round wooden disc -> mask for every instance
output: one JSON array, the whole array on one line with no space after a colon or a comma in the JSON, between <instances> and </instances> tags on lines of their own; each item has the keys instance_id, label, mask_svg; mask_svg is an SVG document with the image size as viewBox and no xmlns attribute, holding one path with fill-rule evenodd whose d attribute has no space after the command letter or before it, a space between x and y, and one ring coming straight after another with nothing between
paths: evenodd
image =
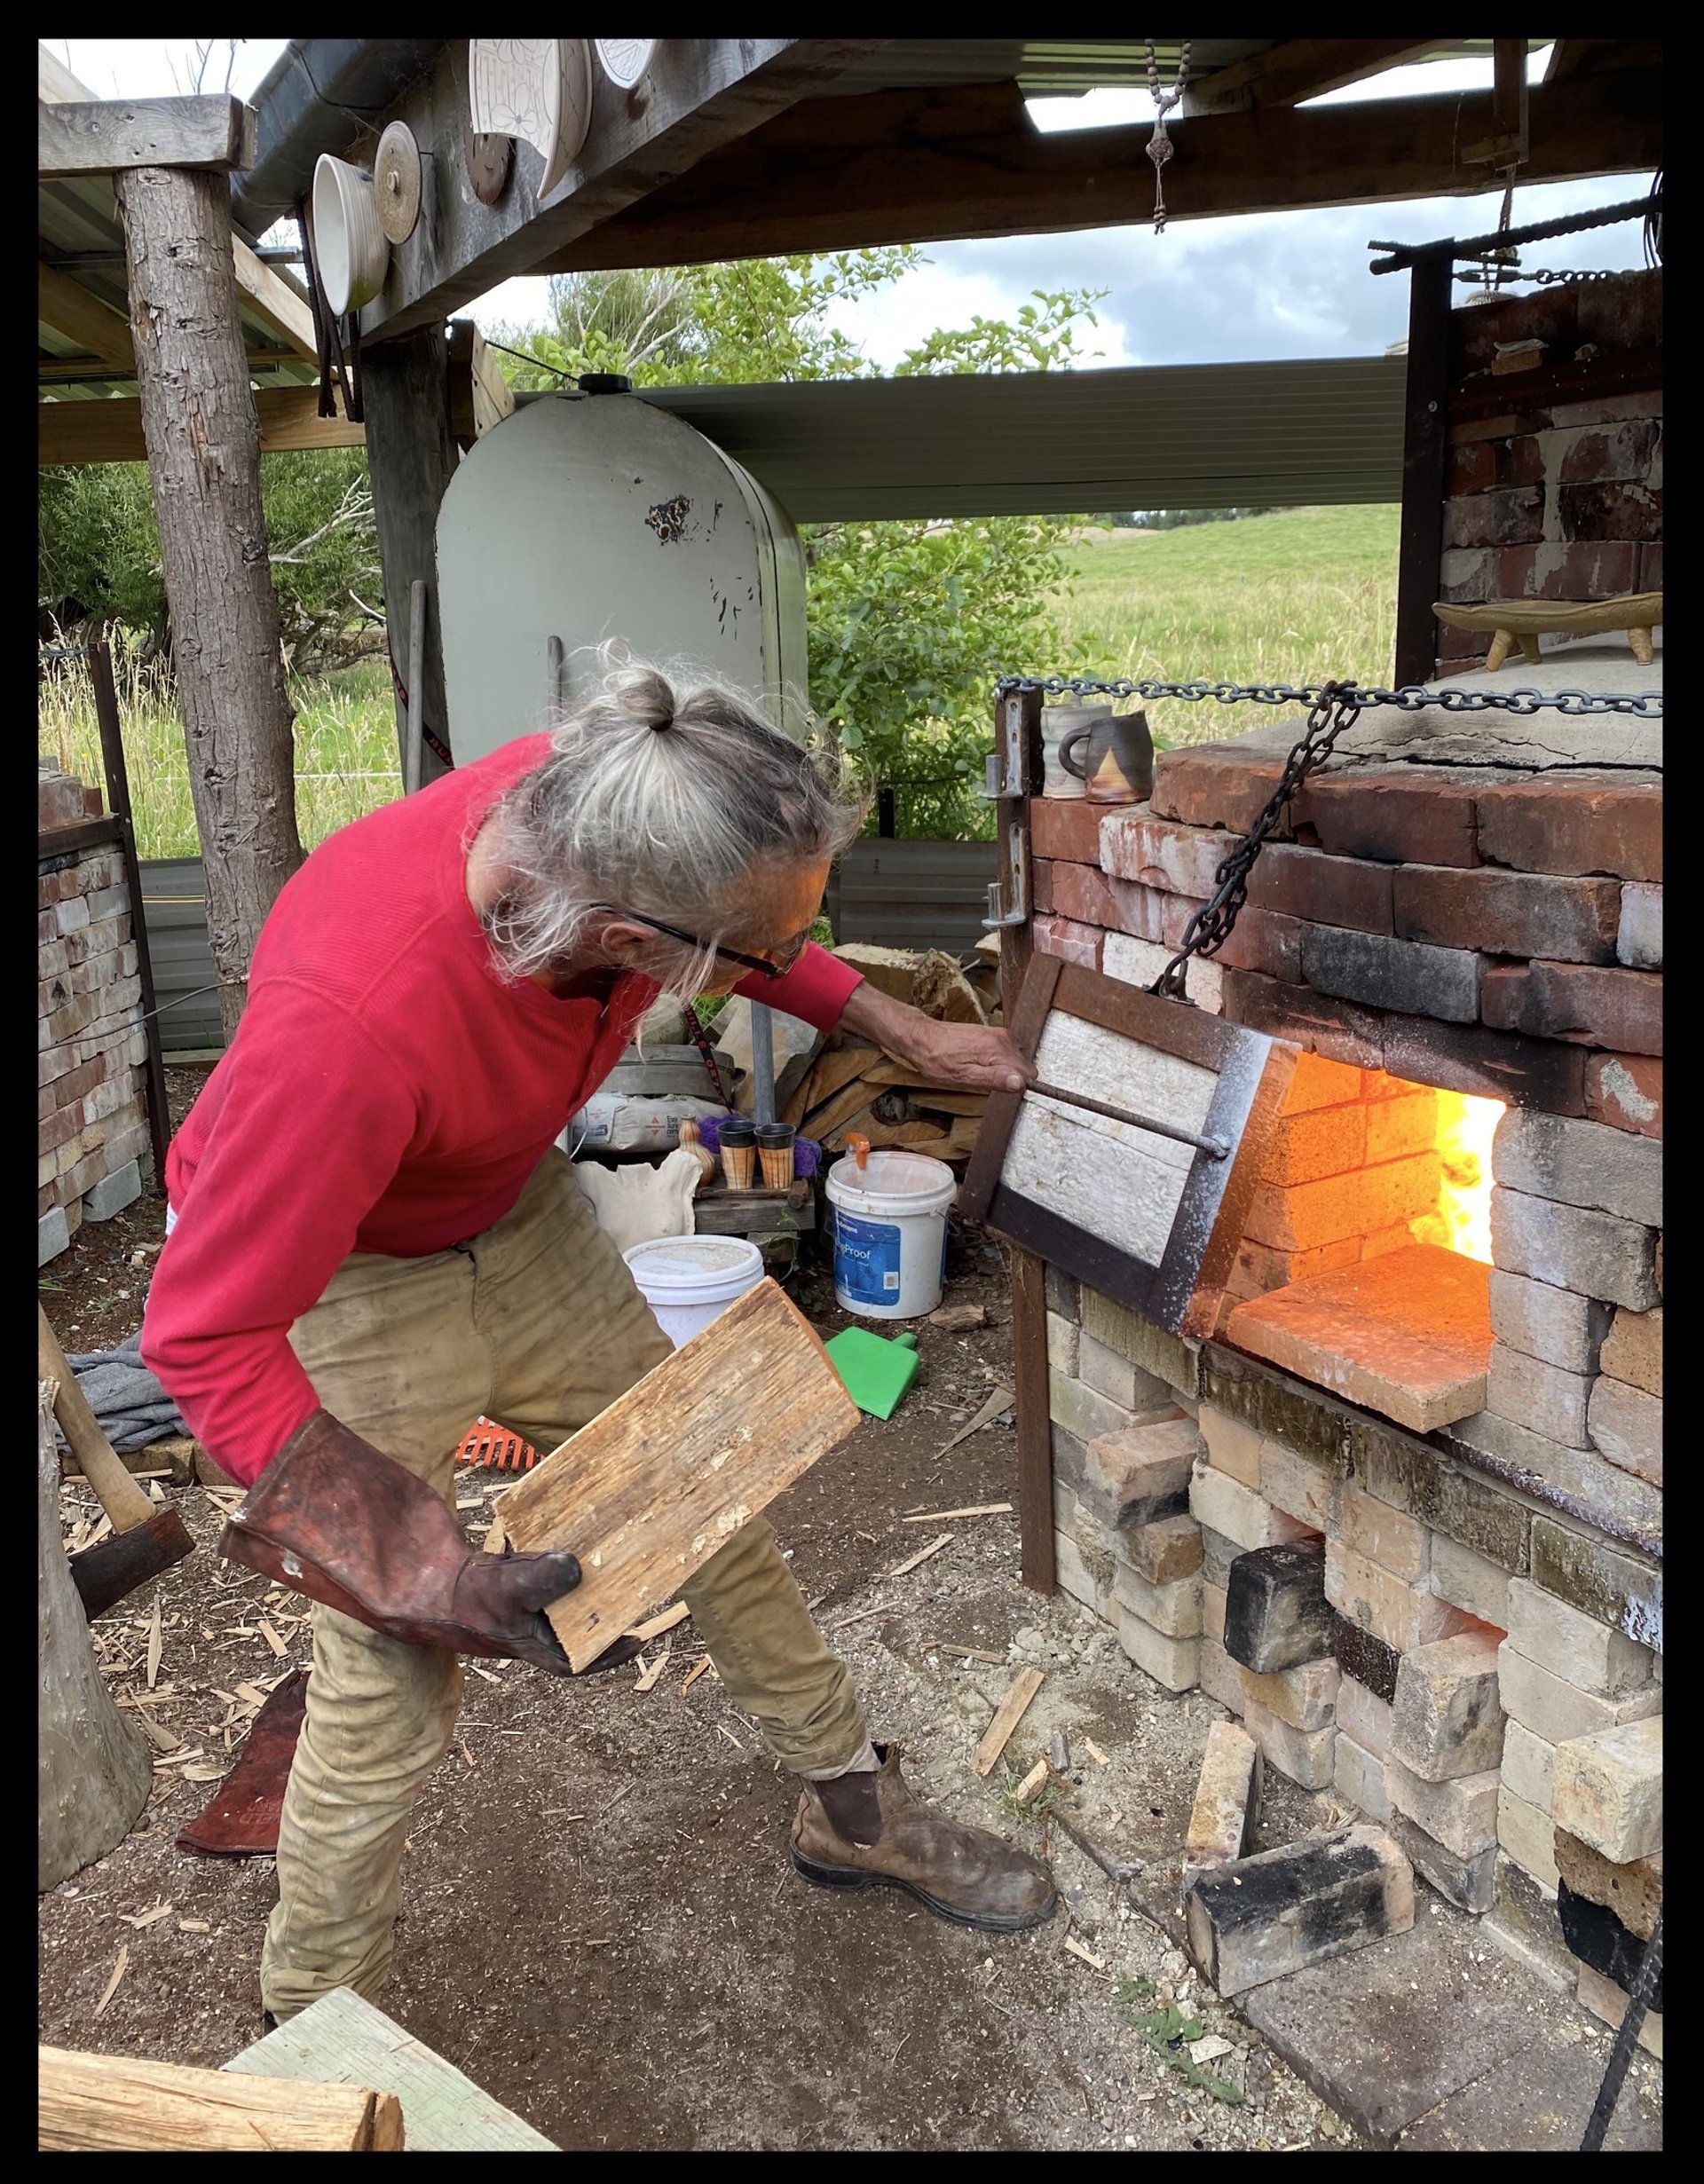
<instances>
[{"instance_id":1,"label":"round wooden disc","mask_svg":"<svg viewBox=\"0 0 1704 2184\"><path fill-rule=\"evenodd\" d=\"M477 201L488 206L494 205L501 196L508 181L514 154L514 139L508 136L476 134L470 126L464 129L464 147L469 177Z\"/></svg>"},{"instance_id":2,"label":"round wooden disc","mask_svg":"<svg viewBox=\"0 0 1704 2184\"><path fill-rule=\"evenodd\" d=\"M380 228L392 245L406 243L418 222L422 198L422 166L416 141L406 124L399 121L388 124L380 139L374 168L375 199Z\"/></svg>"}]
</instances>

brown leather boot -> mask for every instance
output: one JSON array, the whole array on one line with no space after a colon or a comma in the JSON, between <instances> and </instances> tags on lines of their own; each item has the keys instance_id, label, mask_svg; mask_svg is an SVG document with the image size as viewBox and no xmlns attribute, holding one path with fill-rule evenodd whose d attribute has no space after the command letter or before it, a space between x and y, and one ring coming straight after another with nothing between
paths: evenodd
<instances>
[{"instance_id":1,"label":"brown leather boot","mask_svg":"<svg viewBox=\"0 0 1704 2184\"><path fill-rule=\"evenodd\" d=\"M938 1916L977 1928L1010 1933L1045 1921L1056 1908L1057 1894L1046 1865L990 1832L956 1821L916 1802L900 1773L898 1746L875 1746L884 1762L879 1771L864 1771L805 1785L792 1831L793 1861L801 1876L818 1885L857 1890L884 1883L902 1888Z\"/></svg>"}]
</instances>

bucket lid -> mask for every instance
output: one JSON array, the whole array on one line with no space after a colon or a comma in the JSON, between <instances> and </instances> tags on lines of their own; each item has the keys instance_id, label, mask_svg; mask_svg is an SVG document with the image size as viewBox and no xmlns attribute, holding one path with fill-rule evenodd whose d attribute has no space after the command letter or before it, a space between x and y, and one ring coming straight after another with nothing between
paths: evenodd
<instances>
[{"instance_id":1,"label":"bucket lid","mask_svg":"<svg viewBox=\"0 0 1704 2184\"><path fill-rule=\"evenodd\" d=\"M748 1273L762 1271L762 1252L746 1238L689 1235L656 1239L627 1248L622 1257L638 1280L650 1286L694 1289Z\"/></svg>"}]
</instances>

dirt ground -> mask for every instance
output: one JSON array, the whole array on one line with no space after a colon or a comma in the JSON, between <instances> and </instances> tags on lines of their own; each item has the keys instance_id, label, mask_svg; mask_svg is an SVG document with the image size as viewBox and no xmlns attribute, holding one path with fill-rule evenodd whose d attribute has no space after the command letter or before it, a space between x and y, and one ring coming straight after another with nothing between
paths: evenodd
<instances>
[{"instance_id":1,"label":"dirt ground","mask_svg":"<svg viewBox=\"0 0 1704 2184\"><path fill-rule=\"evenodd\" d=\"M875 1736L900 1741L918 1794L1028 1842L1053 1859L1065 1905L1046 1928L1009 1939L942 1923L893 1890L846 1897L801 1882L786 1857L794 1792L710 1673L681 1688L701 1652L683 1624L661 1680L641 1696L631 1670L564 1683L520 1666L470 1664L464 1719L412 1828L390 2014L565 2149L1346 2150L1353 2137L1231 2009L1203 1991L1176 1946L1177 1860L1213 1701L1164 1693L1124 1660L1111 1631L1061 1597L1045 1601L1020 1586L1015 1515L907 1524L904 1516L1015 1498L1010 1419L942 1449L1010 1370L1006 1262L995 1242L969 1228L951 1238L947 1302L983 1304L990 1324L966 1335L921 1329L922 1375L892 1422L868 1421L769 1511L803 1590L856 1673ZM94 1627L111 1686L185 1743L157 1756L151 1802L122 1846L40 1900L40 2038L61 2046L217 2066L259 2037L257 1953L277 1886L272 1860L216 1861L178 1853L173 1836L209 1798L262 1692L310 1655L303 1603L216 1561L219 1510L202 1489L162 1485L203 1549ZM79 1237L43 1273L43 1301L68 1351L111 1343L137 1327L164 1209L154 1196ZM1116 1858L1153 1867L1122 1892L1048 1820L1015 1806L1011 1788L1059 1731L1067 1738L1073 1822ZM971 1754L1018 1665L1047 1676L992 1777L978 1780ZM1332 1809L1274 1778L1261 1841L1283 1841ZM795 1277L797 1299L825 1333L844 1323L823 1265ZM469 1524L483 1523L497 1488L462 1473ZM951 1544L905 1577L883 1574L942 1530ZM67 1531L96 1511L80 1481L63 1489ZM1183 2045L1212 2035L1230 2044L1197 2070ZM162 1652L152 1692L146 1663L157 1597ZM196 1080L172 1073L180 1108Z\"/></svg>"}]
</instances>

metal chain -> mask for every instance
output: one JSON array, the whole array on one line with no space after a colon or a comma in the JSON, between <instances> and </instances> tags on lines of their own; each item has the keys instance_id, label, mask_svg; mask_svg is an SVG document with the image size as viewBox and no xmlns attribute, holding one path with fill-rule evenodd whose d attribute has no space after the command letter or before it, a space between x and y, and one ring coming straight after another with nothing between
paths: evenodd
<instances>
[{"instance_id":1,"label":"metal chain","mask_svg":"<svg viewBox=\"0 0 1704 2184\"><path fill-rule=\"evenodd\" d=\"M1036 690L1048 696L1086 695L1197 702L1211 698L1221 704L1248 702L1314 708L1333 691L1358 710L1386 705L1411 714L1432 706L1448 714L1504 712L1525 717L1550 708L1569 717L1611 714L1660 720L1663 717L1662 692L1623 694L1562 690L1550 695L1522 687L1502 691L1444 689L1433 691L1415 684L1396 689L1360 685L1346 680L1315 686L1244 685L1203 680L1186 683L1140 679L1098 680L1055 675L1045 677L1007 675L996 683L996 697Z\"/></svg>"},{"instance_id":2,"label":"metal chain","mask_svg":"<svg viewBox=\"0 0 1704 2184\"><path fill-rule=\"evenodd\" d=\"M1323 685L1310 712L1305 733L1290 750L1275 789L1247 832L1216 868L1214 895L1188 920L1179 950L1148 990L1156 995L1186 1001L1185 979L1189 958L1215 955L1229 936L1247 897L1250 871L1301 783L1325 762L1340 735L1358 719L1360 708L1353 700L1352 685L1332 682Z\"/></svg>"}]
</instances>

